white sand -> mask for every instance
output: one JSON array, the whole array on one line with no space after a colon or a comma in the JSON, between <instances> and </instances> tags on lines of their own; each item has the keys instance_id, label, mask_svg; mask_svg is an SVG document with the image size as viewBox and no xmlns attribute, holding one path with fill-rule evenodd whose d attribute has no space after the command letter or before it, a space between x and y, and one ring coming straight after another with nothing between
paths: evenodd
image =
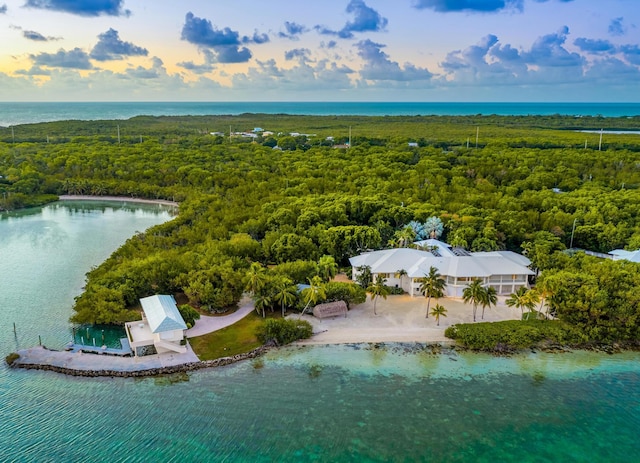
<instances>
[{"instance_id":1,"label":"white sand","mask_svg":"<svg viewBox=\"0 0 640 463\"><path fill-rule=\"evenodd\" d=\"M440 326L437 326L434 317L425 318L427 302L426 298L403 296L388 296L386 300L379 298L376 303L377 316L373 314L373 304L369 297L365 303L351 307L346 318L340 317L317 319L310 315L304 315L302 319L309 321L314 329L314 335L310 339L298 342L298 344L333 344L367 342L429 342L452 341L444 336L444 332L447 327L457 323L473 323L473 304L465 304L461 299L445 298L431 301L431 308L438 302L447 309L447 317L440 317ZM508 307L504 302L506 297L499 297L497 306L485 309L484 320L481 319L482 307L478 306L477 321L499 321L522 318L520 309ZM297 319L298 314L289 316Z\"/></svg>"}]
</instances>

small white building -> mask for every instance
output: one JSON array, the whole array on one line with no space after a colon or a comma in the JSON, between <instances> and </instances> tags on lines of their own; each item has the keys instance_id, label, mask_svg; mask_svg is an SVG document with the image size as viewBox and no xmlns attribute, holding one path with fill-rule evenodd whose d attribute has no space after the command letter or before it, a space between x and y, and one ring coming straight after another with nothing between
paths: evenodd
<instances>
[{"instance_id":1,"label":"small white building","mask_svg":"<svg viewBox=\"0 0 640 463\"><path fill-rule=\"evenodd\" d=\"M449 245L438 240L430 239L415 244L423 249L399 248L368 252L349 259L352 266L352 277L355 281L359 273L358 267L369 266L374 280L381 274L386 280L386 285L400 287L412 296L420 296L420 281L429 271L431 267L435 267L446 282L445 296L454 297L462 297L463 290L475 279L480 279L485 287L493 287L499 296L514 293L521 287L529 288L528 276L535 273L527 267L531 263L525 256L509 251L476 252L472 253L460 248L453 248ZM402 269L406 275L400 275Z\"/></svg>"},{"instance_id":2,"label":"small white building","mask_svg":"<svg viewBox=\"0 0 640 463\"><path fill-rule=\"evenodd\" d=\"M610 252L609 254L612 256L613 260L627 260L633 262L640 263L640 250L629 251L622 249L617 249Z\"/></svg>"},{"instance_id":3,"label":"small white building","mask_svg":"<svg viewBox=\"0 0 640 463\"><path fill-rule=\"evenodd\" d=\"M187 327L178 309L174 298L170 295L155 295L141 299L142 310L142 321L127 322L125 326L131 347L135 355L139 355L139 348L147 346L154 346L158 354L169 352L178 353L183 353L187 351L186 346L182 345Z\"/></svg>"}]
</instances>

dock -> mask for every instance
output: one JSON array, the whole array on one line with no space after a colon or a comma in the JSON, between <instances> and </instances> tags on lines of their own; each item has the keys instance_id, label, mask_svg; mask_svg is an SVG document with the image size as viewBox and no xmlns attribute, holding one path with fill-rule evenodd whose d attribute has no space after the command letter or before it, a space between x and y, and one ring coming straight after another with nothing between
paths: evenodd
<instances>
[{"instance_id":1,"label":"dock","mask_svg":"<svg viewBox=\"0 0 640 463\"><path fill-rule=\"evenodd\" d=\"M104 347L92 346L70 342L67 346L65 350L74 353L80 352L104 355L122 356L120 357L132 356L133 354L128 338L120 338L121 348Z\"/></svg>"}]
</instances>

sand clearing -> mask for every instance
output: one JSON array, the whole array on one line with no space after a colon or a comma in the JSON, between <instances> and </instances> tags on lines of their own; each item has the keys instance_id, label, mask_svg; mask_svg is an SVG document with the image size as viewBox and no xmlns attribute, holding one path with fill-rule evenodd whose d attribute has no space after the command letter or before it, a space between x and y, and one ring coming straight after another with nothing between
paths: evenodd
<instances>
[{"instance_id":1,"label":"sand clearing","mask_svg":"<svg viewBox=\"0 0 640 463\"><path fill-rule=\"evenodd\" d=\"M447 317L440 317L440 326L436 326L436 322L432 315L425 319L427 299L402 295L400 296L388 296L386 300L382 299L377 300L376 307L377 316L373 314L373 304L368 297L365 303L352 307L347 316L323 319L317 319L311 315L304 315L302 319L309 321L314 329L314 336L308 340L300 341L299 344L334 344L360 342L428 342L451 341L444 336L444 330L449 326L459 323L469 323L473 322L472 305L464 303L461 299L447 298L431 301L431 308L438 302L447 309ZM498 306L485 309L484 320L481 319L482 308L478 306L477 321L499 321L522 318L520 309L507 307L504 296L498 298ZM293 319L300 315L291 315Z\"/></svg>"}]
</instances>

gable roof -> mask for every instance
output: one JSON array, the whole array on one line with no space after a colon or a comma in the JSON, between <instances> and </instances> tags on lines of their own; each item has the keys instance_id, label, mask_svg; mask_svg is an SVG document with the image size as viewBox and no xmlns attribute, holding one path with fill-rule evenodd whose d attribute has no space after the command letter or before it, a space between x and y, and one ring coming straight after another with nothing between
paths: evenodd
<instances>
[{"instance_id":1,"label":"gable roof","mask_svg":"<svg viewBox=\"0 0 640 463\"><path fill-rule=\"evenodd\" d=\"M613 255L613 260L619 260L624 259L633 262L640 262L640 250L630 251L625 250L621 249L617 249L610 252L609 254Z\"/></svg>"},{"instance_id":2,"label":"gable roof","mask_svg":"<svg viewBox=\"0 0 640 463\"><path fill-rule=\"evenodd\" d=\"M141 305L149 324L150 328L153 333L158 333L177 330L186 330L187 326L177 308L174 298L169 295L155 295L140 299Z\"/></svg>"}]
</instances>

